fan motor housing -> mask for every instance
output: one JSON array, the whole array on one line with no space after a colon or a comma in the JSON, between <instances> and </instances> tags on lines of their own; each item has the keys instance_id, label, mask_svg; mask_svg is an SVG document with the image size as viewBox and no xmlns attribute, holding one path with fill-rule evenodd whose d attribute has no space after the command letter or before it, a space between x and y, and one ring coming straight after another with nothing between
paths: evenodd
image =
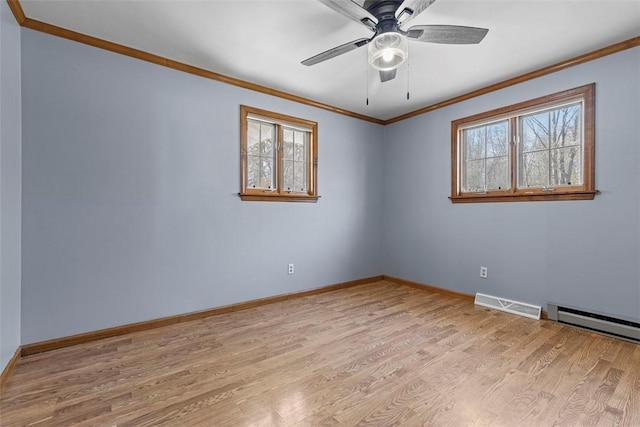
<instances>
[{"instance_id":1,"label":"fan motor housing","mask_svg":"<svg viewBox=\"0 0 640 427\"><path fill-rule=\"evenodd\" d=\"M364 3L363 8L367 10L379 20L386 19L395 19L395 14L397 10L402 3L402 0L366 0Z\"/></svg>"},{"instance_id":2,"label":"fan motor housing","mask_svg":"<svg viewBox=\"0 0 640 427\"><path fill-rule=\"evenodd\" d=\"M402 3L402 1L396 0L385 0L381 1L371 0L366 0L363 7L369 12L377 18L378 22L376 26L376 35L388 32L399 32L399 26L395 14L397 9Z\"/></svg>"}]
</instances>

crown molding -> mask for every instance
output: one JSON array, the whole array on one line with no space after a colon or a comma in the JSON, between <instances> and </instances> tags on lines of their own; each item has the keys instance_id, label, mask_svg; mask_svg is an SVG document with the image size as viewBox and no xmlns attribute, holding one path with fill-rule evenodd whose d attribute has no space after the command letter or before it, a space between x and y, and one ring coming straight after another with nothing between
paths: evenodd
<instances>
[{"instance_id":1,"label":"crown molding","mask_svg":"<svg viewBox=\"0 0 640 427\"><path fill-rule=\"evenodd\" d=\"M384 123L386 125L401 121L435 110L499 90L511 86L531 80L575 66L635 47L640 46L640 37L635 37L582 55L581 55L529 72L490 85L447 100L386 120Z\"/></svg>"},{"instance_id":2,"label":"crown molding","mask_svg":"<svg viewBox=\"0 0 640 427\"><path fill-rule=\"evenodd\" d=\"M21 5L18 0L7 0L7 2L18 24L21 26L23 25L26 19L26 17L23 10Z\"/></svg>"},{"instance_id":3,"label":"crown molding","mask_svg":"<svg viewBox=\"0 0 640 427\"><path fill-rule=\"evenodd\" d=\"M129 47L56 26L26 17L20 4L19 0L6 0L18 24L23 27L92 46L180 71L261 93L358 119L385 126L502 89L581 64L632 48L640 46L640 37L636 37L593 51L529 72L489 85L449 99L385 120L368 116L317 101L217 73Z\"/></svg>"},{"instance_id":4,"label":"crown molding","mask_svg":"<svg viewBox=\"0 0 640 427\"><path fill-rule=\"evenodd\" d=\"M63 38L109 51L180 71L246 89L329 111L362 120L378 124L384 124L384 120L364 115L317 101L288 93L283 91L252 83L173 60L133 48L70 30L26 17L18 0L7 0L19 26Z\"/></svg>"}]
</instances>

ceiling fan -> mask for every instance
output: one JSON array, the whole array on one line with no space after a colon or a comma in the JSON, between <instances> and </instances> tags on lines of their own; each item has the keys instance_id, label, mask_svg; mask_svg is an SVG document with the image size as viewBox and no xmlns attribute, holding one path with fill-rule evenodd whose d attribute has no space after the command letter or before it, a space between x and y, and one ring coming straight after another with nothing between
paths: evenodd
<instances>
[{"instance_id":1,"label":"ceiling fan","mask_svg":"<svg viewBox=\"0 0 640 427\"><path fill-rule=\"evenodd\" d=\"M369 62L379 73L381 82L386 82L395 78L397 69L401 65L408 59L408 40L445 44L479 44L487 33L488 29L482 28L452 25L415 25L403 31L403 26L433 4L437 0L319 0L324 4L341 14L362 24L375 33L371 38L361 38L333 48L302 61L303 65L311 66L343 54L368 44L368 54Z\"/></svg>"}]
</instances>

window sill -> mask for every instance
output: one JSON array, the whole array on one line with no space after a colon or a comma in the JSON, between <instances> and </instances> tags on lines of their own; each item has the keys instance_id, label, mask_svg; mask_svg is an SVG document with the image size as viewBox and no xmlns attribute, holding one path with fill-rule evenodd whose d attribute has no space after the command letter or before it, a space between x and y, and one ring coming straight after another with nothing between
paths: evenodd
<instances>
[{"instance_id":1,"label":"window sill","mask_svg":"<svg viewBox=\"0 0 640 427\"><path fill-rule=\"evenodd\" d=\"M596 194L601 193L597 190L595 191L586 191L564 192L551 193L547 192L523 193L507 193L469 194L453 196L449 197L452 203L480 203L503 202L519 202L542 201L557 201L580 200L593 200Z\"/></svg>"},{"instance_id":2,"label":"window sill","mask_svg":"<svg viewBox=\"0 0 640 427\"><path fill-rule=\"evenodd\" d=\"M242 201L258 201L281 202L295 202L312 203L316 203L321 196L314 196L298 194L294 195L295 194L280 195L282 194L271 194L267 193L263 194L258 194L238 193Z\"/></svg>"}]
</instances>

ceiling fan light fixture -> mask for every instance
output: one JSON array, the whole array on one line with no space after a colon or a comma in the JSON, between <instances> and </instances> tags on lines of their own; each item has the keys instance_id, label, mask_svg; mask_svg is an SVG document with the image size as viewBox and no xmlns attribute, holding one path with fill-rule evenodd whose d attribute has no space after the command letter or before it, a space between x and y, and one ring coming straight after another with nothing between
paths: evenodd
<instances>
[{"instance_id":1,"label":"ceiling fan light fixture","mask_svg":"<svg viewBox=\"0 0 640 427\"><path fill-rule=\"evenodd\" d=\"M368 45L368 57L370 65L377 70L384 71L394 70L403 64L408 59L408 41L404 35L396 32L386 32L376 36Z\"/></svg>"}]
</instances>

